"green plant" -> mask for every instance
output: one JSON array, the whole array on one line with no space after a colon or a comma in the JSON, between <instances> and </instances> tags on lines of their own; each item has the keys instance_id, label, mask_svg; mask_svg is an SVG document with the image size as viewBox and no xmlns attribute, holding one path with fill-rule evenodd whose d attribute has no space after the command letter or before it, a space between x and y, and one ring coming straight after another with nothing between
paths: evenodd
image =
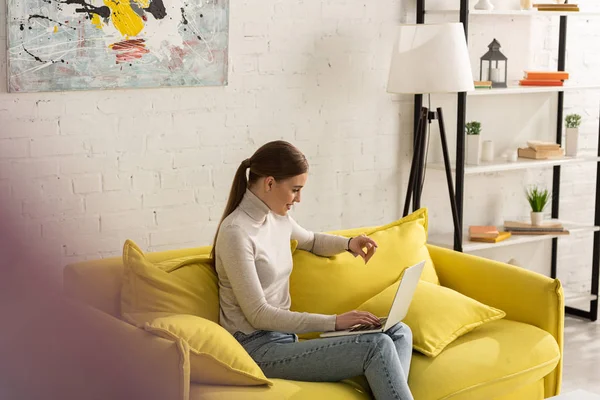
<instances>
[{"instance_id":1,"label":"green plant","mask_svg":"<svg viewBox=\"0 0 600 400\"><path fill-rule=\"evenodd\" d=\"M472 122L468 122L465 126L467 135L479 135L481 132L481 123L477 121L470 121Z\"/></svg>"},{"instance_id":2,"label":"green plant","mask_svg":"<svg viewBox=\"0 0 600 400\"><path fill-rule=\"evenodd\" d=\"M582 117L580 115L576 114L570 114L565 117L566 128L577 128L580 126Z\"/></svg>"},{"instance_id":3,"label":"green plant","mask_svg":"<svg viewBox=\"0 0 600 400\"><path fill-rule=\"evenodd\" d=\"M546 189L542 189L535 186L527 190L527 199L530 205L533 212L542 212L549 202L551 198L550 192Z\"/></svg>"}]
</instances>

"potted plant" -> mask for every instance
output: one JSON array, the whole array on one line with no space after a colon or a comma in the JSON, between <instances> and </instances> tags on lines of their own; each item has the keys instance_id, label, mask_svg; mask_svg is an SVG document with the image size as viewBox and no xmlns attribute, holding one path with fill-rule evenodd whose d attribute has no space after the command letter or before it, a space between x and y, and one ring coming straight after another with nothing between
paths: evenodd
<instances>
[{"instance_id":1,"label":"potted plant","mask_svg":"<svg viewBox=\"0 0 600 400\"><path fill-rule=\"evenodd\" d=\"M542 225L543 219L543 211L549 202L551 197L550 192L546 189L542 189L536 186L534 186L527 191L527 199L530 205L531 209L531 222L533 226L537 226Z\"/></svg>"},{"instance_id":2,"label":"potted plant","mask_svg":"<svg viewBox=\"0 0 600 400\"><path fill-rule=\"evenodd\" d=\"M466 144L467 156L466 160L467 164L474 165L479 165L481 142L480 144L481 123L477 121L472 121L465 124L466 134Z\"/></svg>"},{"instance_id":3,"label":"potted plant","mask_svg":"<svg viewBox=\"0 0 600 400\"><path fill-rule=\"evenodd\" d=\"M576 157L578 152L579 127L581 123L581 116L577 114L570 114L565 117L566 133L566 155L572 157Z\"/></svg>"}]
</instances>

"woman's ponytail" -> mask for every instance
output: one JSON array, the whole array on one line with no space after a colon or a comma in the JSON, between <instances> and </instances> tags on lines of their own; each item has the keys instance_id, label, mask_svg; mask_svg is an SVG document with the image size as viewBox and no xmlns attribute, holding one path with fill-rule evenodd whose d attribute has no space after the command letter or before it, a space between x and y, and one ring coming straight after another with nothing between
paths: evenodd
<instances>
[{"instance_id":1,"label":"woman's ponytail","mask_svg":"<svg viewBox=\"0 0 600 400\"><path fill-rule=\"evenodd\" d=\"M220 227L223 220L235 210L241 202L248 186L248 182L246 174L247 169L250 168L251 163L250 159L244 159L236 171L225 210L218 225L217 231L216 231L210 256L213 267L215 266L216 242Z\"/></svg>"}]
</instances>

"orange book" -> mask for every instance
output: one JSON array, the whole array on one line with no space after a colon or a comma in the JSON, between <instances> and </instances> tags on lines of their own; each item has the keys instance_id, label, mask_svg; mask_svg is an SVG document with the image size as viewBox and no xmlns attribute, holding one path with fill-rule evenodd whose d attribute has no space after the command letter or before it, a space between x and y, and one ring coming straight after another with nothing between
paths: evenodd
<instances>
[{"instance_id":1,"label":"orange book","mask_svg":"<svg viewBox=\"0 0 600 400\"><path fill-rule=\"evenodd\" d=\"M564 71L524 71L524 78L531 80L549 80L554 81L561 80L565 80L569 79L569 73Z\"/></svg>"},{"instance_id":2,"label":"orange book","mask_svg":"<svg viewBox=\"0 0 600 400\"><path fill-rule=\"evenodd\" d=\"M499 232L498 236L494 238L479 238L475 237L469 239L472 241L479 242L492 243L496 243L507 239L511 237L511 232Z\"/></svg>"},{"instance_id":3,"label":"orange book","mask_svg":"<svg viewBox=\"0 0 600 400\"><path fill-rule=\"evenodd\" d=\"M496 226L469 226L469 234L470 238L480 238L478 239L487 238L495 238L500 234Z\"/></svg>"},{"instance_id":4,"label":"orange book","mask_svg":"<svg viewBox=\"0 0 600 400\"><path fill-rule=\"evenodd\" d=\"M559 80L543 80L545 79L540 80L524 79L519 81L520 85L523 86L563 86L563 81Z\"/></svg>"}]
</instances>

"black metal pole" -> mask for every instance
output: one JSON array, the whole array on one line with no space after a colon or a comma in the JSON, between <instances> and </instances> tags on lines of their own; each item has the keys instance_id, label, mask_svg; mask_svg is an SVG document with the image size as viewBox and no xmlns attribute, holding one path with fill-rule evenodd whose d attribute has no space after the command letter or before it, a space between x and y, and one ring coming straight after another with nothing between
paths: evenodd
<instances>
[{"instance_id":1,"label":"black metal pole","mask_svg":"<svg viewBox=\"0 0 600 400\"><path fill-rule=\"evenodd\" d=\"M414 97L414 132L413 143L416 143L417 136L421 134L419 126L423 104L423 94L416 94ZM421 183L423 180L423 165L419 164L415 181L419 183L415 185L413 200L413 212L420 207L421 192L422 190ZM417 24L423 24L425 20L425 0L417 0L416 21Z\"/></svg>"},{"instance_id":2,"label":"black metal pole","mask_svg":"<svg viewBox=\"0 0 600 400\"><path fill-rule=\"evenodd\" d=\"M457 130L456 153L456 187L455 192L457 213L458 225L458 234L455 233L454 250L461 252L463 251L462 240L462 234L464 202L464 184L465 178L464 174L465 166L465 135L466 113L466 107L467 97L465 92L458 93L457 100ZM460 0L460 22L462 22L465 34L465 38L468 44L468 26L469 0Z\"/></svg>"},{"instance_id":3,"label":"black metal pole","mask_svg":"<svg viewBox=\"0 0 600 400\"><path fill-rule=\"evenodd\" d=\"M410 208L411 201L417 193L416 189L420 184L418 177L419 160L423 151L422 149L424 145L424 138L422 133L424 125L427 123L426 118L427 109L421 109L419 120L418 118L413 150L413 155L409 179L404 206L403 215L404 216L408 215Z\"/></svg>"},{"instance_id":4,"label":"black metal pole","mask_svg":"<svg viewBox=\"0 0 600 400\"><path fill-rule=\"evenodd\" d=\"M567 29L567 16L560 16L559 40L558 61L558 71L564 71L566 66L566 51ZM561 167L558 165L553 167L552 203L552 218L559 218L560 192ZM562 128L564 101L564 92L558 92L556 131L556 143L562 144ZM558 239L555 237L552 241L551 264L551 278L557 278L558 251Z\"/></svg>"},{"instance_id":5,"label":"black metal pole","mask_svg":"<svg viewBox=\"0 0 600 400\"><path fill-rule=\"evenodd\" d=\"M590 306L590 318L592 321L596 321L598 317L598 299L599 291L600 269L600 231L594 231L593 250L592 273L591 294L596 295L596 299L591 301ZM595 213L594 222L595 226L600 226L600 163L597 163L596 180L595 209ZM598 155L600 158L600 127L599 125L598 140Z\"/></svg>"},{"instance_id":6,"label":"black metal pole","mask_svg":"<svg viewBox=\"0 0 600 400\"><path fill-rule=\"evenodd\" d=\"M437 108L437 117L438 121L445 168L449 197L453 219L454 229L454 237L455 243L461 243L461 229L457 210L456 199L454 191L454 186L452 180L451 164L449 155L442 109L443 108Z\"/></svg>"}]
</instances>

